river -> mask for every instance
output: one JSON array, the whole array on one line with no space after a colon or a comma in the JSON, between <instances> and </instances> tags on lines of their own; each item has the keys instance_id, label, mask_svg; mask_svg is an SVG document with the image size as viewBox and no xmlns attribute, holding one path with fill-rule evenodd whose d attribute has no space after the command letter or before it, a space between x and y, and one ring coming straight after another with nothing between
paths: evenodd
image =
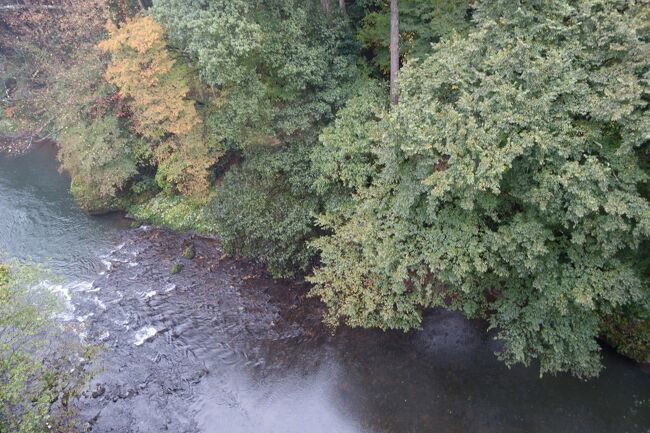
<instances>
[{"instance_id":1,"label":"river","mask_svg":"<svg viewBox=\"0 0 650 433\"><path fill-rule=\"evenodd\" d=\"M86 339L103 345L96 376L78 404L83 422L91 432L276 433L469 433L650 432L650 378L633 363L604 348L605 370L598 379L585 382L563 375L539 378L536 366L507 368L493 356L498 346L481 321L468 321L458 314L437 310L427 315L422 330L409 333L343 329L333 334L320 324L321 304L306 296L306 288L297 282L269 280L257 266L223 256L217 241L149 227L134 228L120 216L91 217L78 210L69 192L69 179L57 172L53 149L44 148L18 158L0 158L0 248L7 256L45 262L63 281L48 284L68 302L64 320L80 322ZM191 243L198 253L193 260L180 257L184 248ZM185 264L181 273L172 276L169 271L176 261Z\"/></svg>"}]
</instances>

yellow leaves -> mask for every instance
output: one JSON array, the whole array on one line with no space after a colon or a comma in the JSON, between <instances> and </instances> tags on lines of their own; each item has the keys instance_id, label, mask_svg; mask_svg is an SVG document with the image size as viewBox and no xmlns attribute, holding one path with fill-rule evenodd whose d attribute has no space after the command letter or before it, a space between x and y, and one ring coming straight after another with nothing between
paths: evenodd
<instances>
[{"instance_id":1,"label":"yellow leaves","mask_svg":"<svg viewBox=\"0 0 650 433\"><path fill-rule=\"evenodd\" d=\"M185 194L192 195L206 191L208 187L208 169L220 155L215 154L203 136L202 128L197 127L201 122L193 101L186 99L190 91L189 72L182 64L178 64L166 47L163 27L149 17L136 17L118 28L109 23L107 27L109 38L99 44L99 48L113 57L105 75L107 80L120 88L121 93L127 97L134 115L133 126L138 133L147 138L160 140L154 152L158 167L157 180L163 187L177 190Z\"/></svg>"},{"instance_id":2,"label":"yellow leaves","mask_svg":"<svg viewBox=\"0 0 650 433\"><path fill-rule=\"evenodd\" d=\"M151 17L146 16L128 20L121 28L117 28L111 20L106 25L110 38L101 42L97 46L104 52L116 53L125 46L127 46L141 54L145 53L159 43L163 42L164 31L161 25L155 22Z\"/></svg>"},{"instance_id":3,"label":"yellow leaves","mask_svg":"<svg viewBox=\"0 0 650 433\"><path fill-rule=\"evenodd\" d=\"M208 178L209 174L209 169L223 153L211 147L204 138L200 128L194 128L191 133L166 140L159 145L155 151L156 161L159 165L159 181L174 188L186 195L194 196L205 193L209 186Z\"/></svg>"},{"instance_id":4,"label":"yellow leaves","mask_svg":"<svg viewBox=\"0 0 650 433\"><path fill-rule=\"evenodd\" d=\"M127 34L120 35L118 29L114 23L109 20L106 24L106 29L110 36L110 38L99 42L97 46L101 51L106 52L114 52L118 50L122 45Z\"/></svg>"},{"instance_id":5,"label":"yellow leaves","mask_svg":"<svg viewBox=\"0 0 650 433\"><path fill-rule=\"evenodd\" d=\"M120 88L121 92L132 100L131 104L135 117L134 125L137 132L148 138L158 139L167 134L179 135L189 133L201 120L192 101L186 99L189 92L189 75L182 65L178 65L165 46L163 27L147 16L131 19L119 28L110 23L106 26L110 37L97 45L101 50L112 55L112 61L107 69L105 77L110 82Z\"/></svg>"},{"instance_id":6,"label":"yellow leaves","mask_svg":"<svg viewBox=\"0 0 650 433\"><path fill-rule=\"evenodd\" d=\"M149 50L157 43L161 41L163 37L163 31L162 26L149 17L146 16L134 22L139 25L134 25L131 29L131 36L127 42L130 47L142 54Z\"/></svg>"}]
</instances>

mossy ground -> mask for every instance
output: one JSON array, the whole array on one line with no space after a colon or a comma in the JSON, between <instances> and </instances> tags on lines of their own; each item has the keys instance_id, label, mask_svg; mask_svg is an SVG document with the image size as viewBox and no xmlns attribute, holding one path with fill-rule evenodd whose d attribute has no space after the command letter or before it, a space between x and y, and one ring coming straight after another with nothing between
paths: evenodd
<instances>
[{"instance_id":1,"label":"mossy ground","mask_svg":"<svg viewBox=\"0 0 650 433\"><path fill-rule=\"evenodd\" d=\"M208 235L213 235L217 233L217 228L211 217L206 204L209 200L208 198L195 198L184 196L172 196L161 193L150 200L143 203L129 205L127 209L130 215L137 220L161 226L178 231L191 231Z\"/></svg>"}]
</instances>

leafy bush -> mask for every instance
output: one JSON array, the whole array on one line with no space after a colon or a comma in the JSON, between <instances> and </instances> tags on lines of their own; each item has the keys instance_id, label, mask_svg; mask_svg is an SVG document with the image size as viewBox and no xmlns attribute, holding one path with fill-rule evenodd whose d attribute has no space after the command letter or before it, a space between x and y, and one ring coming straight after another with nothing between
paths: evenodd
<instances>
[{"instance_id":1,"label":"leafy bush","mask_svg":"<svg viewBox=\"0 0 650 433\"><path fill-rule=\"evenodd\" d=\"M317 211L320 199L312 196L311 185L310 152L317 143L318 131L333 118L336 111L348 98L359 75L353 51L343 41L351 35L342 21L330 26L319 4L294 0L242 1L161 0L154 3L151 14L166 27L171 41L189 55L203 83L207 85L211 107L205 110L205 127L228 148L241 151L245 160L219 180L213 206L218 232L228 252L260 259L276 276L287 276L306 269L314 256L311 248L305 244L315 233L312 215Z\"/></svg>"},{"instance_id":2,"label":"leafy bush","mask_svg":"<svg viewBox=\"0 0 650 433\"><path fill-rule=\"evenodd\" d=\"M318 122L331 119L338 106L347 98L346 89L357 75L355 53L345 52L343 38L349 36L343 22L329 28L318 3L295 0L219 0L208 2L201 0L160 0L155 2L152 11L153 16L166 27L171 41L189 54L198 71L200 79L214 91L220 103L220 112L216 119L228 120L219 124L224 136L238 147L278 141L276 136L308 132Z\"/></svg>"},{"instance_id":3,"label":"leafy bush","mask_svg":"<svg viewBox=\"0 0 650 433\"><path fill-rule=\"evenodd\" d=\"M434 53L422 61L409 64L400 75L400 104L380 122L376 166L379 171L370 186L359 188L354 195L354 208L332 222L334 234L317 240L323 263L312 279L316 286L314 292L328 304L331 324L343 320L352 325L407 329L419 326L422 310L434 304L460 309L470 316L486 316L506 346L499 356L508 363L540 361L540 373L568 371L585 378L597 374L601 367L596 337L601 333L603 318L622 305L645 302L650 295L648 282L635 266L638 256L648 255L639 245L650 236L650 203L640 191L648 181L648 169L640 164L648 155L647 100L648 10L637 4L595 0L579 2L556 0L549 2L519 2L497 1L480 3L476 11L476 29L466 38L455 36L434 46Z\"/></svg>"},{"instance_id":4,"label":"leafy bush","mask_svg":"<svg viewBox=\"0 0 650 433\"><path fill-rule=\"evenodd\" d=\"M608 342L613 345L618 352L638 362L650 362L650 308L633 305L618 309L615 313L605 317L604 324L604 335Z\"/></svg>"},{"instance_id":5,"label":"leafy bush","mask_svg":"<svg viewBox=\"0 0 650 433\"><path fill-rule=\"evenodd\" d=\"M316 192L326 200L328 209L334 211L350 201L354 193L370 184L378 172L375 151L377 143L379 119L384 114L388 100L386 89L374 80L368 80L359 84L358 92L348 100L343 108L339 111L335 122L323 129L319 137L320 145L315 146L311 155L313 169L317 176L314 185Z\"/></svg>"},{"instance_id":6,"label":"leafy bush","mask_svg":"<svg viewBox=\"0 0 650 433\"><path fill-rule=\"evenodd\" d=\"M78 203L86 210L97 211L113 209L118 207L117 196L124 190L128 183L138 172L138 165L145 163L150 159L150 151L147 144L120 128L118 119L110 115L93 121L88 125L80 123L63 131L59 138L60 145L59 158L62 170L68 171L72 178L71 189Z\"/></svg>"},{"instance_id":7,"label":"leafy bush","mask_svg":"<svg viewBox=\"0 0 650 433\"><path fill-rule=\"evenodd\" d=\"M194 103L185 99L190 90L188 82L188 69L182 64L177 62L166 47L164 39L164 29L148 15L128 20L119 28L109 21L109 38L100 42L98 47L103 51L111 54L112 60L106 72L107 80L117 86L124 95L131 99L135 117L135 129L146 138L158 139L169 133L179 135L189 133L200 121Z\"/></svg>"},{"instance_id":8,"label":"leafy bush","mask_svg":"<svg viewBox=\"0 0 650 433\"><path fill-rule=\"evenodd\" d=\"M119 28L109 24L110 37L99 44L99 48L111 54L112 60L106 72L106 78L120 89L121 94L125 95L132 111L132 126L135 131L155 144L154 156L158 166L156 178L161 188L170 193L179 192L190 195L207 191L209 169L223 154L223 145L210 137L210 131L204 131L202 118L196 107L195 102L189 98L193 79L187 64L179 61L166 44L164 28L149 16L140 16L127 21Z\"/></svg>"},{"instance_id":9,"label":"leafy bush","mask_svg":"<svg viewBox=\"0 0 650 433\"><path fill-rule=\"evenodd\" d=\"M218 187L213 207L217 230L227 252L257 259L267 265L272 274L279 277L290 276L300 270L306 270L314 256L314 252L306 243L314 235L313 214L318 210L318 199L310 194L308 149L295 145L286 149L260 148L250 153L242 166L231 169L224 177Z\"/></svg>"},{"instance_id":10,"label":"leafy bush","mask_svg":"<svg viewBox=\"0 0 650 433\"><path fill-rule=\"evenodd\" d=\"M59 309L55 297L33 285L42 275L38 268L0 264L0 432L39 433L54 431L63 433L75 431L74 410L69 400L77 396L87 380L87 374L83 366L83 359L92 355L92 349L80 343L76 336L62 330L60 324L52 317Z\"/></svg>"}]
</instances>

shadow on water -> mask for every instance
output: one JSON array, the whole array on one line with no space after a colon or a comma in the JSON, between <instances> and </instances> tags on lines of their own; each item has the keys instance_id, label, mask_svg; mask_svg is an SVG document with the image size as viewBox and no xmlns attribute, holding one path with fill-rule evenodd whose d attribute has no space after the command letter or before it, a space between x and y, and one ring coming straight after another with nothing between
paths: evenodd
<instances>
[{"instance_id":1,"label":"shadow on water","mask_svg":"<svg viewBox=\"0 0 650 433\"><path fill-rule=\"evenodd\" d=\"M258 267L223 256L217 241L150 228L127 229L119 217L91 218L76 209L67 190L67 180L57 174L50 155L46 153L0 162L0 247L17 257L51 257L56 271L66 276L73 306L72 320L84 323L87 339L103 343L102 370L78 404L89 431L98 432L321 433L500 432L552 433L561 432L650 432L650 378L629 361L604 350L605 370L600 378L585 383L567 376L539 378L536 368L507 368L492 354L499 348L480 321L467 321L459 314L436 310L427 315L422 330L406 334L342 328L334 335L320 324L322 305L306 296L306 288L297 283L267 279ZM198 253L193 261L181 257L181 251L191 242ZM181 274L170 275L170 266L180 261L185 265Z\"/></svg>"}]
</instances>

